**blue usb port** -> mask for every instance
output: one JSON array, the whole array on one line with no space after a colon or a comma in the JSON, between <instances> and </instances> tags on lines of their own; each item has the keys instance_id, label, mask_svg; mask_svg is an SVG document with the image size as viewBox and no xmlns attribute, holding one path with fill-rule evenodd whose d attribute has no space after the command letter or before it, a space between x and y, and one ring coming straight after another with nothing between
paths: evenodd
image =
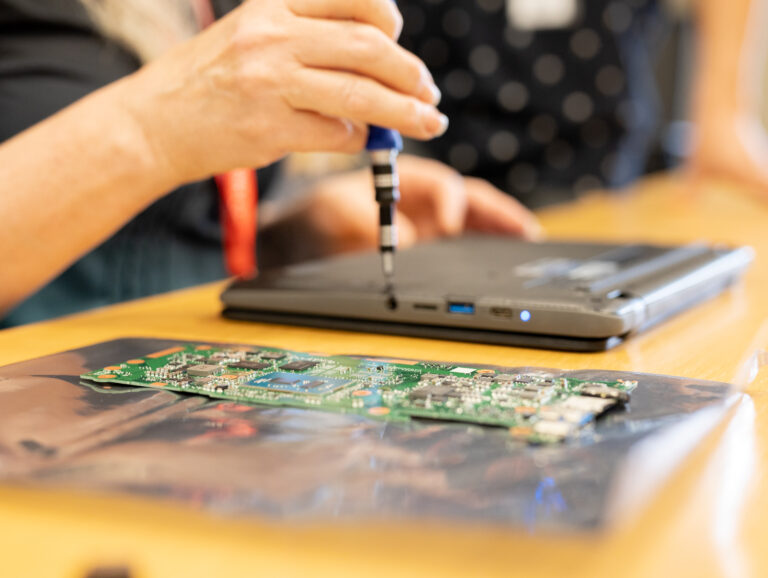
<instances>
[{"instance_id":1,"label":"blue usb port","mask_svg":"<svg viewBox=\"0 0 768 578\"><path fill-rule=\"evenodd\" d=\"M475 306L473 303L463 302L448 302L448 312L458 314L471 315L475 313Z\"/></svg>"}]
</instances>

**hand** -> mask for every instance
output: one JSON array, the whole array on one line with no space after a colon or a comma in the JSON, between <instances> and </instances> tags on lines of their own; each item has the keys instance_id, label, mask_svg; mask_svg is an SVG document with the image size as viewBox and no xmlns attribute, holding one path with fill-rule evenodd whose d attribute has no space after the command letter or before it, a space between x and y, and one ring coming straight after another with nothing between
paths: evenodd
<instances>
[{"instance_id":1,"label":"hand","mask_svg":"<svg viewBox=\"0 0 768 578\"><path fill-rule=\"evenodd\" d=\"M705 125L698 128L697 141L693 152L686 165L690 176L696 179L726 179L745 186L764 198L768 198L768 136L761 122L756 118L749 116L732 117L727 115L723 118L709 121Z\"/></svg>"},{"instance_id":2,"label":"hand","mask_svg":"<svg viewBox=\"0 0 768 578\"><path fill-rule=\"evenodd\" d=\"M332 254L377 248L378 239L378 208L375 202L372 177L369 168L351 173L326 178L306 195L291 201L275 201L263 207L260 264L264 268L313 259ZM539 238L541 230L534 216L518 202L481 179L463 177L451 168L436 161L403 155L399 162L402 195L396 215L400 248L443 236L456 236L468 230L510 235L530 239Z\"/></svg>"},{"instance_id":3,"label":"hand","mask_svg":"<svg viewBox=\"0 0 768 578\"><path fill-rule=\"evenodd\" d=\"M435 109L440 94L424 64L395 43L403 22L391 0L250 0L192 40L182 44L122 83L122 103L143 130L150 148L180 183L238 167L258 167L270 164L289 152L320 151L356 152L364 146L367 124L385 125L413 138L428 139L444 133L448 120Z\"/></svg>"}]
</instances>

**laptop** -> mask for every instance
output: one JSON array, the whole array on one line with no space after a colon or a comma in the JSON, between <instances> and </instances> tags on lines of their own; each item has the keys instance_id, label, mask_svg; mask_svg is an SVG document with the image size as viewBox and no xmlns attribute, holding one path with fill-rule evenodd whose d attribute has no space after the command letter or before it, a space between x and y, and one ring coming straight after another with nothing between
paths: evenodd
<instances>
[{"instance_id":1,"label":"laptop","mask_svg":"<svg viewBox=\"0 0 768 578\"><path fill-rule=\"evenodd\" d=\"M395 290L387 292L377 253L354 254L263 272L256 279L235 281L223 292L224 314L229 318L326 328L576 351L599 351L612 348L631 335L718 294L734 283L754 258L750 247L726 248L697 244L678 246L568 242L531 243L500 236L467 236L418 245L397 254Z\"/></svg>"}]
</instances>

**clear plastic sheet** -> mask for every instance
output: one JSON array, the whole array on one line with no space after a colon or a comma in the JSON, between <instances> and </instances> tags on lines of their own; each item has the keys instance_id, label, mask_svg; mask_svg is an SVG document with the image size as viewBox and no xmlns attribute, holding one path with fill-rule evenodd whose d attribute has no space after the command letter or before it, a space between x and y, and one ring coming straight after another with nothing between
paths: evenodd
<instances>
[{"instance_id":1,"label":"clear plastic sheet","mask_svg":"<svg viewBox=\"0 0 768 578\"><path fill-rule=\"evenodd\" d=\"M560 445L534 446L512 440L505 429L437 422L388 423L357 416L306 410L247 406L162 391L80 384L78 374L179 343L150 339L124 339L0 368L0 480L11 483L130 493L172 499L221 514L297 520L388 520L397 519L466 520L539 530L581 530L599 527L606 521L623 471L632 471L633 487L642 487L644 474L657 485L661 469L656 467L655 454L674 464L673 447L684 453L723 416L734 394L730 385L663 376L597 371L549 372L594 379L638 379L629 410L612 412L579 438ZM679 436L689 436L688 443L668 443ZM643 442L643 452L631 451Z\"/></svg>"}]
</instances>

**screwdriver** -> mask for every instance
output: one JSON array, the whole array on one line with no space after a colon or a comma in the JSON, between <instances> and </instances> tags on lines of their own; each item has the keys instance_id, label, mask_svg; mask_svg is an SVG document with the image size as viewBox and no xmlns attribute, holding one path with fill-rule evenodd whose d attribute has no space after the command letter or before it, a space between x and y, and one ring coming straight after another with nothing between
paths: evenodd
<instances>
[{"instance_id":1,"label":"screwdriver","mask_svg":"<svg viewBox=\"0 0 768 578\"><path fill-rule=\"evenodd\" d=\"M369 153L374 181L375 197L379 207L379 245L382 263L382 269L385 279L387 292L391 294L394 288L394 256L397 245L397 226L395 220L396 204L400 200L399 179L397 164L398 153L403 149L403 143L401 135L396 131L375 126L370 126L366 149Z\"/></svg>"}]
</instances>

